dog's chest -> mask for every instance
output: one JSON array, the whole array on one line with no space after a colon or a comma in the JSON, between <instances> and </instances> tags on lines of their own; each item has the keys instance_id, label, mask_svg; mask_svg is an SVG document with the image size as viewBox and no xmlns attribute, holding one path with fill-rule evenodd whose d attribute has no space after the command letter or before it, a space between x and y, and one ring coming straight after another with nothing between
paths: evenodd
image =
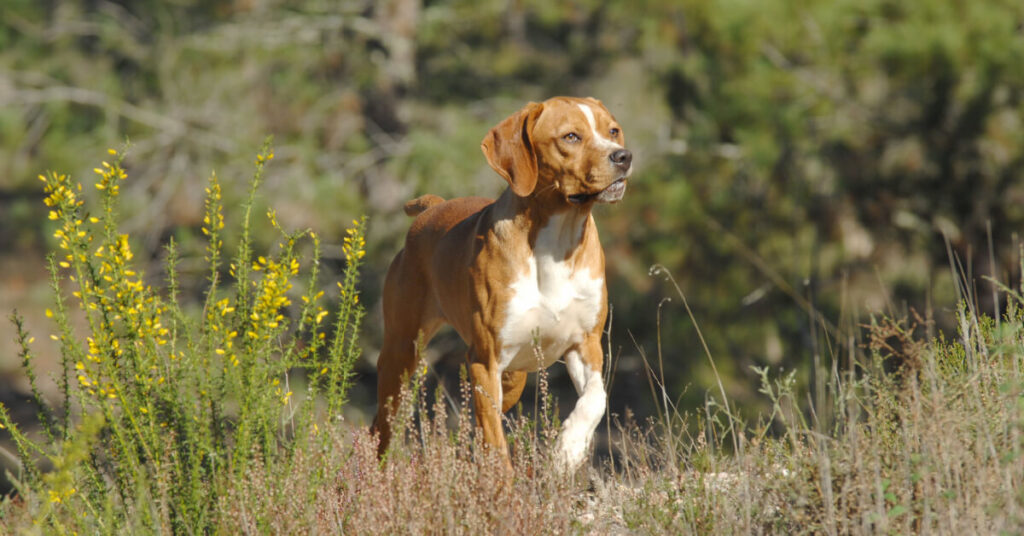
<instances>
[{"instance_id":1,"label":"dog's chest","mask_svg":"<svg viewBox=\"0 0 1024 536\"><path fill-rule=\"evenodd\" d=\"M502 370L533 370L548 366L565 354L571 346L581 343L587 334L594 329L602 307L603 291L603 274L591 272L589 267L573 265L571 261L565 259L565 248L579 242L579 236L557 233L557 229L544 229L539 237L533 255L527 259L525 271L511 284L504 325L499 333L501 348L500 357Z\"/></svg>"}]
</instances>

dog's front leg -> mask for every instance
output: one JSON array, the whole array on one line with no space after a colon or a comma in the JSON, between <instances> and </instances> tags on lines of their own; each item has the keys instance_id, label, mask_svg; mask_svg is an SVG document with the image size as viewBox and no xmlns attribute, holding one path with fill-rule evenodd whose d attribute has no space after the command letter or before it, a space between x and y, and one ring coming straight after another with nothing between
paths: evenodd
<instances>
[{"instance_id":1,"label":"dog's front leg","mask_svg":"<svg viewBox=\"0 0 1024 536\"><path fill-rule=\"evenodd\" d=\"M504 457L507 468L511 470L511 463L501 421L502 397L502 387L499 368L496 361L493 357L481 357L475 351L471 350L468 357L470 362L470 377L473 388L477 424L482 432L484 443L495 449Z\"/></svg>"},{"instance_id":2,"label":"dog's front leg","mask_svg":"<svg viewBox=\"0 0 1024 536\"><path fill-rule=\"evenodd\" d=\"M556 463L565 471L574 471L584 459L592 436L605 411L607 400L600 368L603 361L599 335L592 335L579 347L571 349L565 356L566 365L579 397L573 410L565 421L558 439Z\"/></svg>"}]
</instances>

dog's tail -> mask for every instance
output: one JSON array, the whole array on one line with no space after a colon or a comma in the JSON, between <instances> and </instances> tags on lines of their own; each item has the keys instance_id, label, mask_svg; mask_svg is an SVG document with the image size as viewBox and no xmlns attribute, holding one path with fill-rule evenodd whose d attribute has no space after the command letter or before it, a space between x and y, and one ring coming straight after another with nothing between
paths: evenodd
<instances>
[{"instance_id":1,"label":"dog's tail","mask_svg":"<svg viewBox=\"0 0 1024 536\"><path fill-rule=\"evenodd\" d=\"M404 208L405 213L409 216L416 216L428 209L436 205L444 202L444 199L439 196L432 194L426 194L405 203Z\"/></svg>"}]
</instances>

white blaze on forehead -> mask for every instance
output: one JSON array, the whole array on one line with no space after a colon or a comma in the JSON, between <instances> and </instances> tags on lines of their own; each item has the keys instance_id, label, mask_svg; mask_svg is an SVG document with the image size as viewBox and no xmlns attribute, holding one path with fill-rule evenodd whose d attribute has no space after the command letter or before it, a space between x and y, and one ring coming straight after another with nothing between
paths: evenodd
<instances>
[{"instance_id":1,"label":"white blaze on forehead","mask_svg":"<svg viewBox=\"0 0 1024 536\"><path fill-rule=\"evenodd\" d=\"M598 132L595 117L593 111L590 106L579 102L577 105L583 113L590 127L597 144L602 147L610 147L621 148L622 146L618 143L611 140L603 136Z\"/></svg>"},{"instance_id":2,"label":"white blaze on forehead","mask_svg":"<svg viewBox=\"0 0 1024 536\"><path fill-rule=\"evenodd\" d=\"M589 125L594 133L597 134L596 129L596 121L593 112L589 106L581 103L577 104L577 105L582 111L587 120Z\"/></svg>"}]
</instances>

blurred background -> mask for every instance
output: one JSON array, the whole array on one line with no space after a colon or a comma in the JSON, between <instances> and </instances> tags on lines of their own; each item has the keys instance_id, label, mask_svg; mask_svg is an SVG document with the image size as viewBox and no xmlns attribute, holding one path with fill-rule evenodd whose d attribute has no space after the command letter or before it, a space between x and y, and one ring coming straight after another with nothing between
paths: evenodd
<instances>
[{"instance_id":1,"label":"blurred background","mask_svg":"<svg viewBox=\"0 0 1024 536\"><path fill-rule=\"evenodd\" d=\"M961 291L991 315L1000 309L987 276L1019 283L1019 233L1024 217L1024 4L1018 0L663 1L423 0L344 1L206 0L0 0L0 311L25 314L43 364L58 355L44 311L53 304L44 259L53 242L37 174L53 169L89 182L106 149L130 142L122 216L151 283L163 281L164 246L172 236L181 246L184 299L200 300L204 283L201 225L205 180L216 170L228 208L227 251L233 251L254 156L266 136L273 135L275 152L258 203L275 208L285 228L312 228L327 243L325 289L333 288L345 226L361 214L369 215L368 249L362 287L368 309L354 418L372 416L381 278L409 226L401 203L423 193L496 196L506 185L485 163L478 145L489 128L530 100L561 94L598 97L615 114L636 157L633 178L624 201L595 211L607 255L612 320L608 345L615 369L610 398L613 412L651 415L655 410L644 360L663 370L669 399L694 412L717 392L716 379L677 289L651 266L662 265L685 294L731 402L749 417L762 407L754 365L795 371L804 388L834 364L841 370L864 354L861 326L880 316L919 313L931 332L953 337L958 288L951 263L966 274ZM11 406L29 391L19 369L13 327L0 328L0 400ZM447 331L430 348L440 371L452 371L463 361L464 345ZM576 400L562 367L554 367L552 384L565 405ZM273 248L277 239L264 218L257 217L257 252Z\"/></svg>"}]
</instances>

